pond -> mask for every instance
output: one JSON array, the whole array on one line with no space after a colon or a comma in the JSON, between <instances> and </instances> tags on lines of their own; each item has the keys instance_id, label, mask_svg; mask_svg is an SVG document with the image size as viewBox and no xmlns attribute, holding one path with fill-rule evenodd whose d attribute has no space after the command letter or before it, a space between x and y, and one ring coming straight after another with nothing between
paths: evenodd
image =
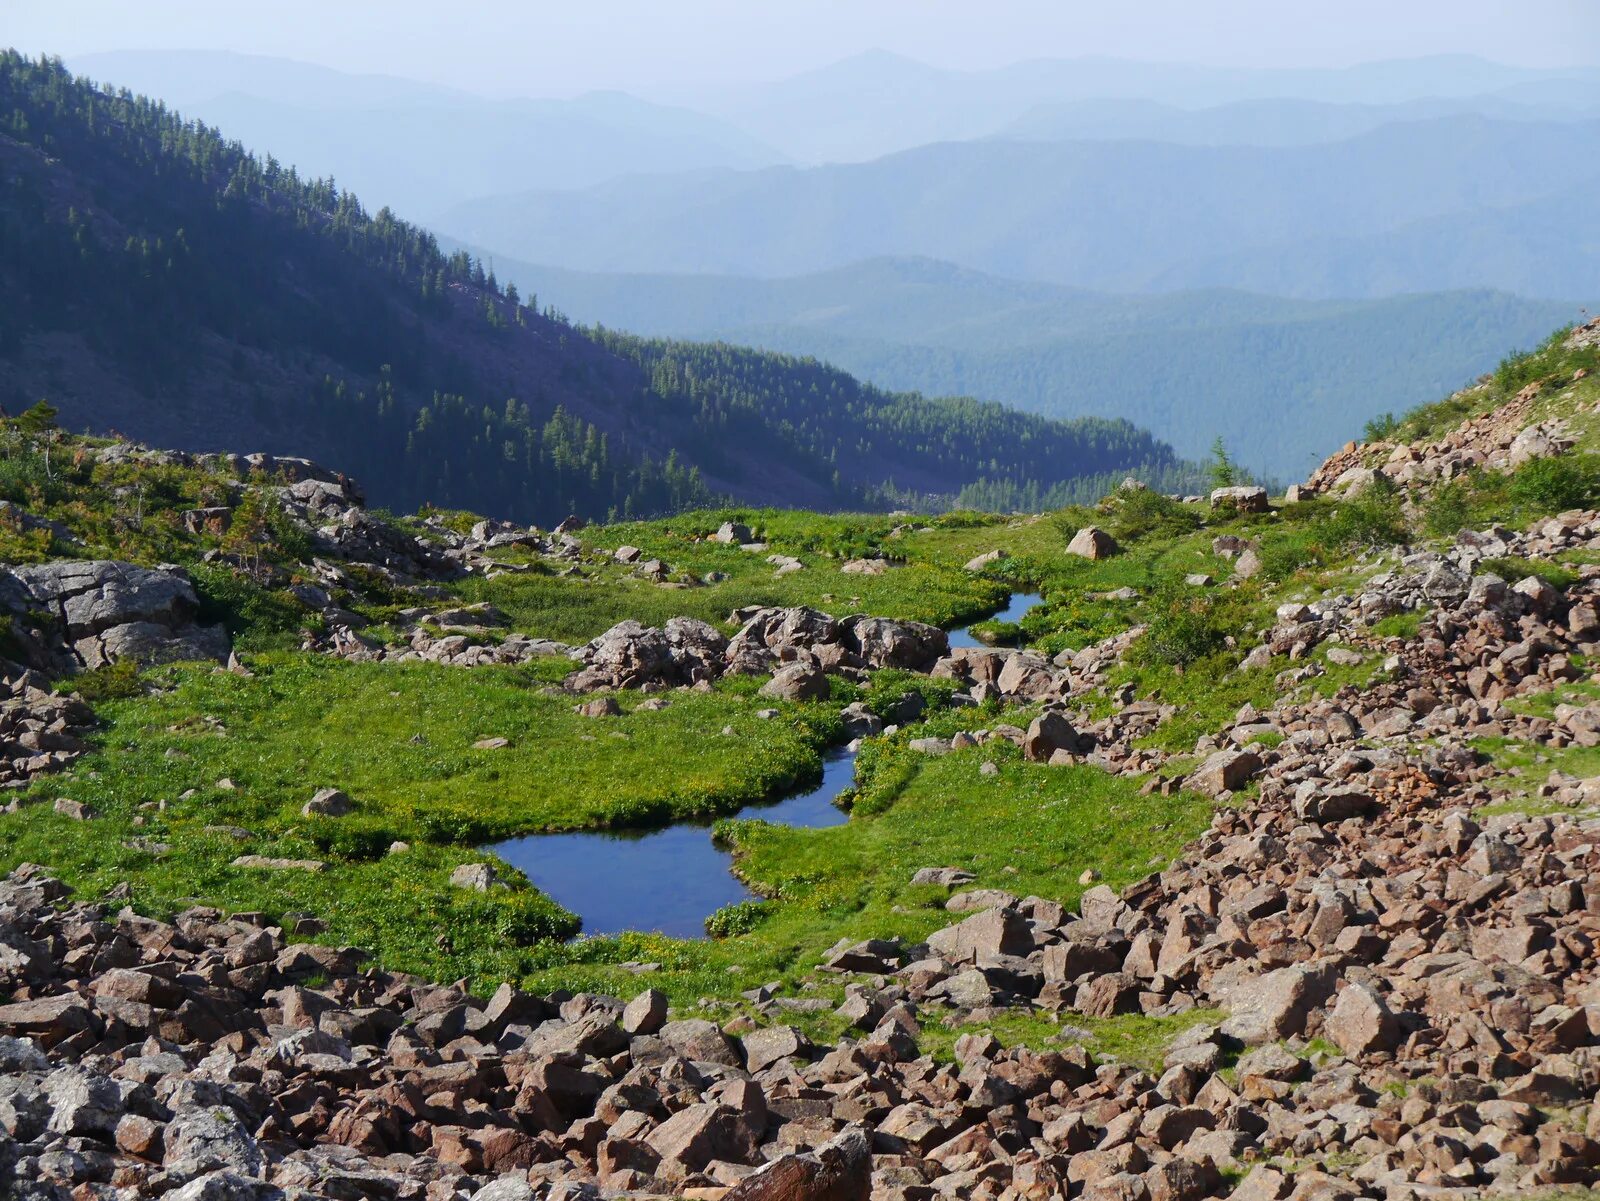
<instances>
[{"instance_id":1,"label":"pond","mask_svg":"<svg viewBox=\"0 0 1600 1201\"><path fill-rule=\"evenodd\" d=\"M1044 600L1038 593L1013 593L1004 609L982 620L1015 623ZM949 632L949 645L954 648L967 647L979 647L990 645L973 636L970 625Z\"/></svg>"},{"instance_id":2,"label":"pond","mask_svg":"<svg viewBox=\"0 0 1600 1201\"><path fill-rule=\"evenodd\" d=\"M526 874L535 886L580 918L586 935L617 934L626 931L651 931L679 938L703 938L705 918L724 905L756 897L732 872L732 854L715 844L710 833L711 821L687 821L656 829L532 835L509 840L488 849ZM816 829L845 823L848 815L832 802L853 783L855 752L841 748L826 753L821 782L814 788L773 802L749 805L733 816ZM989 620L1015 622L1042 600L1039 594L1014 594L1005 608ZM980 647L967 626L950 632L951 647Z\"/></svg>"},{"instance_id":3,"label":"pond","mask_svg":"<svg viewBox=\"0 0 1600 1201\"><path fill-rule=\"evenodd\" d=\"M660 829L546 834L512 839L489 849L525 873L535 886L582 919L585 935L616 934L625 931L653 931L680 938L704 938L704 918L725 905L755 897L732 873L732 854L713 842L709 821L686 821ZM853 781L855 752L840 748L825 755L822 780L815 788L770 803L747 806L733 816L815 829L845 823L848 814L832 803Z\"/></svg>"}]
</instances>

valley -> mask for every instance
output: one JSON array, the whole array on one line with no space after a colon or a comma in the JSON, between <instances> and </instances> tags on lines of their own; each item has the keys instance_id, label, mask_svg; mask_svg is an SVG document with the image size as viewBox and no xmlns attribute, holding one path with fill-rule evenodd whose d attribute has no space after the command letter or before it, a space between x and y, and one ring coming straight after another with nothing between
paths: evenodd
<instances>
[{"instance_id":1,"label":"valley","mask_svg":"<svg viewBox=\"0 0 1600 1201\"><path fill-rule=\"evenodd\" d=\"M94 40L48 13L71 58L0 49L0 1196L7 1201L836 1201L1593 1201L1600 1178L1600 319L1591 318L1597 74L1546 38L1498 61L1432 48L1473 41L1464 16L1365 34L1422 55L1338 65L1349 16L1295 15L1327 45L1204 65L1232 13L1138 15L1140 56L1187 28L1181 63L1088 53L1125 14L1035 13L1020 29L1032 58L983 65L1016 13L917 5L918 38L967 31L944 66L877 49L759 80L820 38L854 46L881 11L605 10L296 8L277 14L196 10L182 51L106 7ZM300 14L317 28L317 62L276 57Z\"/></svg>"}]
</instances>

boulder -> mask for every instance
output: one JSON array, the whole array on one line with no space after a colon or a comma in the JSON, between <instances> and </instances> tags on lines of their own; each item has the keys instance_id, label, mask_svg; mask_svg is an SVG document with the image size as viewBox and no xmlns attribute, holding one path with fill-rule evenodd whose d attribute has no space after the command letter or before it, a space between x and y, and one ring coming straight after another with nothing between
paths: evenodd
<instances>
[{"instance_id":1,"label":"boulder","mask_svg":"<svg viewBox=\"0 0 1600 1201\"><path fill-rule=\"evenodd\" d=\"M1066 553L1094 560L1104 559L1116 553L1119 547L1110 534L1096 526L1088 526L1079 529L1066 547Z\"/></svg>"},{"instance_id":2,"label":"boulder","mask_svg":"<svg viewBox=\"0 0 1600 1201\"><path fill-rule=\"evenodd\" d=\"M1209 499L1213 508L1226 508L1245 513L1267 512L1270 507L1268 493L1264 487L1254 486L1230 486L1216 489L1211 492Z\"/></svg>"},{"instance_id":3,"label":"boulder","mask_svg":"<svg viewBox=\"0 0 1600 1201\"><path fill-rule=\"evenodd\" d=\"M1325 1033L1341 1050L1352 1057L1392 1050L1399 1044L1400 1022L1382 998L1372 989L1362 983L1350 982L1342 988L1325 1022Z\"/></svg>"},{"instance_id":4,"label":"boulder","mask_svg":"<svg viewBox=\"0 0 1600 1201\"><path fill-rule=\"evenodd\" d=\"M1311 1012L1328 998L1334 986L1334 971L1323 965L1301 964L1270 971L1259 977L1235 986L1225 998L1230 1015L1220 1028L1224 1034L1250 1045L1257 1045L1303 1035Z\"/></svg>"},{"instance_id":5,"label":"boulder","mask_svg":"<svg viewBox=\"0 0 1600 1201\"><path fill-rule=\"evenodd\" d=\"M1082 751L1083 738L1066 717L1057 710L1047 710L1034 719L1030 724L1023 741L1024 755L1028 760L1038 762L1049 762L1056 751L1074 755Z\"/></svg>"},{"instance_id":6,"label":"boulder","mask_svg":"<svg viewBox=\"0 0 1600 1201\"><path fill-rule=\"evenodd\" d=\"M459 865L451 873L450 882L453 886L472 891L487 892L499 882L497 874L491 864L479 862Z\"/></svg>"},{"instance_id":7,"label":"boulder","mask_svg":"<svg viewBox=\"0 0 1600 1201\"><path fill-rule=\"evenodd\" d=\"M308 817L316 816L337 817L345 816L354 810L354 805L348 795L338 788L327 787L317 791L303 807L302 814Z\"/></svg>"},{"instance_id":8,"label":"boulder","mask_svg":"<svg viewBox=\"0 0 1600 1201\"><path fill-rule=\"evenodd\" d=\"M1220 750L1209 756L1187 779L1187 785L1212 796L1227 792L1236 791L1250 781L1262 768L1262 760L1255 753L1244 750Z\"/></svg>"},{"instance_id":9,"label":"boulder","mask_svg":"<svg viewBox=\"0 0 1600 1201\"><path fill-rule=\"evenodd\" d=\"M779 669L760 690L760 695L767 698L792 701L812 701L824 699L829 695L830 689L825 672L819 666L809 663L792 663Z\"/></svg>"},{"instance_id":10,"label":"boulder","mask_svg":"<svg viewBox=\"0 0 1600 1201\"><path fill-rule=\"evenodd\" d=\"M862 1129L852 1126L809 1152L779 1155L742 1180L723 1196L723 1201L867 1201L872 1192L872 1164L868 1137Z\"/></svg>"},{"instance_id":11,"label":"boulder","mask_svg":"<svg viewBox=\"0 0 1600 1201\"><path fill-rule=\"evenodd\" d=\"M957 924L935 932L927 940L930 949L951 962L971 962L980 957L999 955L1026 955L1033 949L1033 939L1027 922L1015 909L991 908L978 913Z\"/></svg>"},{"instance_id":12,"label":"boulder","mask_svg":"<svg viewBox=\"0 0 1600 1201\"><path fill-rule=\"evenodd\" d=\"M702 1171L713 1161L748 1163L756 1157L757 1138L742 1114L728 1106L703 1102L690 1105L674 1114L649 1134L644 1142L661 1157L661 1173L668 1178L681 1178L691 1173Z\"/></svg>"}]
</instances>

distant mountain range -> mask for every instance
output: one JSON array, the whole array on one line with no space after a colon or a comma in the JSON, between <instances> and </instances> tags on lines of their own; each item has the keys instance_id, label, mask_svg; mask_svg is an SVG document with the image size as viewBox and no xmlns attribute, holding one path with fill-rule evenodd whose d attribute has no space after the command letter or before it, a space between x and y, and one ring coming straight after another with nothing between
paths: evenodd
<instances>
[{"instance_id":1,"label":"distant mountain range","mask_svg":"<svg viewBox=\"0 0 1600 1201\"><path fill-rule=\"evenodd\" d=\"M1473 98L1470 111L1485 112L1499 104L1576 108L1600 105L1600 70L1514 68L1469 56L1452 55L1369 63L1333 69L1215 67L1185 63L1141 62L1097 57L1027 61L987 70L948 70L882 51L871 51L785 80L732 89L683 89L665 94L675 102L721 117L802 163L865 161L926 143L984 137L1006 129L1040 106L1086 102L1148 102L1185 109L1202 109L1248 101L1313 101L1331 105L1392 106L1414 102Z\"/></svg>"},{"instance_id":2,"label":"distant mountain range","mask_svg":"<svg viewBox=\"0 0 1600 1201\"><path fill-rule=\"evenodd\" d=\"M519 259L582 270L778 276L838 267L880 255L932 257L998 275L1102 290L1149 291L1224 286L1316 296L1367 296L1468 286L1496 287L1546 296L1582 296L1600 276L1600 244L1568 228L1553 247L1547 228L1600 186L1600 162L1577 148L1600 143L1600 123L1525 122L1463 116L1385 126L1337 143L1286 147L1190 146L1151 142L1020 142L991 140L930 145L862 164L630 177L580 191L524 193L464 203L439 218L441 232ZM1440 237L1443 222L1470 237Z\"/></svg>"},{"instance_id":3,"label":"distant mountain range","mask_svg":"<svg viewBox=\"0 0 1600 1201\"><path fill-rule=\"evenodd\" d=\"M1470 374L1491 368L1509 346L1529 345L1581 314L1577 303L1528 299L1482 289L1358 301L1304 301L1219 289L1150 295L1117 295L1001 278L926 259L877 259L830 271L786 278L585 273L498 259L500 274L576 319L655 335L727 341L822 358L887 388L1000 399L1031 411L1062 417L1114 413L1164 434L1184 456L1202 457L1219 434L1250 467L1288 480L1305 472L1309 457L1360 433L1365 420L1387 411L1401 411L1466 382Z\"/></svg>"}]
</instances>

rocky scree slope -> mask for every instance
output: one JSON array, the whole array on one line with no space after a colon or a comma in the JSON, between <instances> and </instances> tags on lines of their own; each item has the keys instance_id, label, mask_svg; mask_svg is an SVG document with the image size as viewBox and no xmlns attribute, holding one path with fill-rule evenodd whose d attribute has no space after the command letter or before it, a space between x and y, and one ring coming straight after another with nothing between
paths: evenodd
<instances>
[{"instance_id":1,"label":"rocky scree slope","mask_svg":"<svg viewBox=\"0 0 1600 1201\"><path fill-rule=\"evenodd\" d=\"M1561 814L1475 819L1497 778L1469 741L1489 733L1550 744L1600 741L1592 705L1549 720L1517 716L1499 703L1575 676L1574 658L1600 641L1600 571L1565 590L1472 572L1489 538L1370 579L1363 594L1313 612L1285 609L1273 638L1298 642L1360 616L1418 606L1428 611L1419 637L1398 648L1376 688L1241 716L1189 779L1226 799L1208 833L1175 863L1120 895L1094 887L1075 915L1047 898L956 891L947 907L964 918L915 947L889 941L837 946L816 970L844 986L845 1039L823 1047L783 1020L793 1001L752 993L770 1026L730 1025L668 1013L665 997L533 996L505 986L489 1000L366 967L359 952L301 943L258 919L193 909L171 925L72 901L42 868L23 868L0 888L11 1001L0 1009L8 1074L0 1095L3 1155L17 1196L124 1195L120 1189L185 1197L574 1197L608 1195L727 1197L1404 1197L1588 1181L1600 1170L1600 1145L1582 1119L1600 1083L1593 882L1600 852L1600 822ZM952 1063L922 1053L927 1021L991 1022L1016 1012L1194 1018L1155 1071L1089 1057L1066 1024L1049 1050L1007 1048L981 1032L959 1038ZM1530 533L1525 548L1597 544L1600 517L1585 514ZM959 890L964 874L930 865L926 878ZM1556 788L1557 800L1583 804L1588 786L1575 781ZM1147 771L1107 755L1107 769Z\"/></svg>"}]
</instances>

